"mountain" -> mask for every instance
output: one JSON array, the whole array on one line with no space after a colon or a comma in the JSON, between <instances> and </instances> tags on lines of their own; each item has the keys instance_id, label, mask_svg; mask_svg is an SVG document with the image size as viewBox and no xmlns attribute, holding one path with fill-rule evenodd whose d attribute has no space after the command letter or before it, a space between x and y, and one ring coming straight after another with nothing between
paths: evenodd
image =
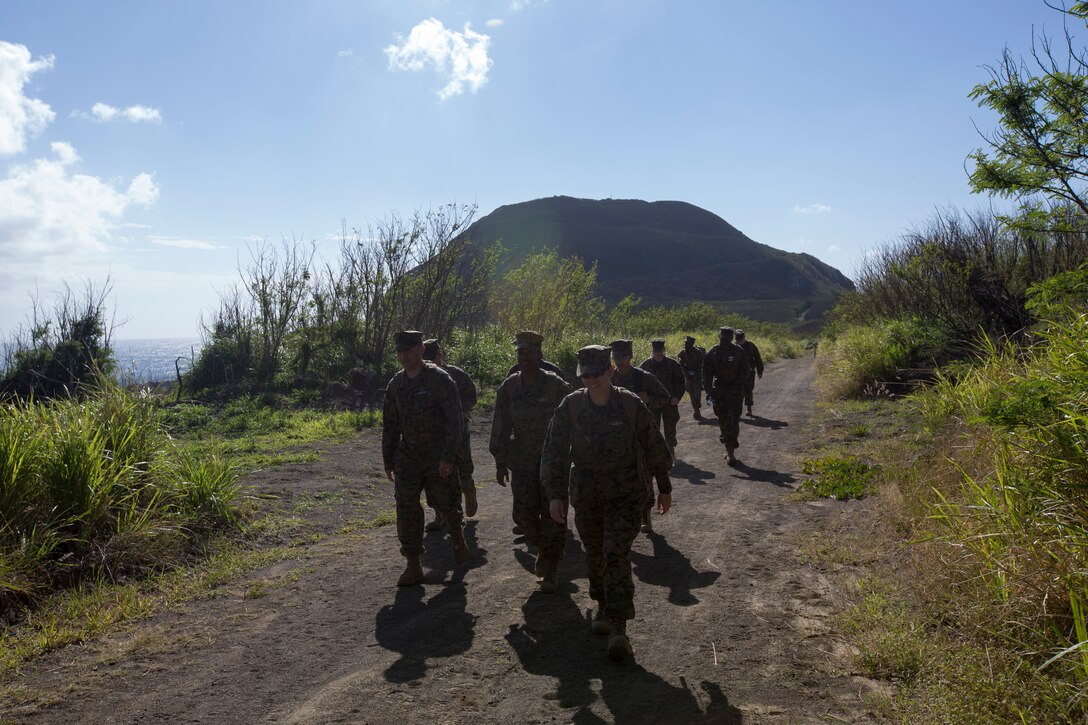
<instances>
[{"instance_id":1,"label":"mountain","mask_svg":"<svg viewBox=\"0 0 1088 725\"><path fill-rule=\"evenodd\" d=\"M559 196L503 206L474 222L464 234L477 244L488 245L499 239L509 252L505 268L515 267L530 254L546 248L555 248L561 257L576 255L588 263L597 262L598 293L611 304L632 293L640 297L644 305L681 304L699 300L763 321L784 322L801 329L814 329L840 294L855 287L842 273L808 254L787 252L753 241L717 215L691 204L677 201L593 200Z\"/></svg>"}]
</instances>

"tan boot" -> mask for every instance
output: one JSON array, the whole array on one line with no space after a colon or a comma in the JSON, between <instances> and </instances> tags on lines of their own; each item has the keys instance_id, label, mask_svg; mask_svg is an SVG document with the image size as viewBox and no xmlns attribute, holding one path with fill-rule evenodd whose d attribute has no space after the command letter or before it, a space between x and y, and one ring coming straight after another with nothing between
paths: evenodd
<instances>
[{"instance_id":1,"label":"tan boot","mask_svg":"<svg viewBox=\"0 0 1088 725\"><path fill-rule=\"evenodd\" d=\"M423 582L424 575L419 556L411 556L407 558L407 564L406 568L397 581L397 586L400 587L414 586Z\"/></svg>"},{"instance_id":2,"label":"tan boot","mask_svg":"<svg viewBox=\"0 0 1088 725\"><path fill-rule=\"evenodd\" d=\"M468 556L468 550L467 543L464 537L463 528L457 527L450 532L450 536L454 563L459 566L466 563Z\"/></svg>"},{"instance_id":3,"label":"tan boot","mask_svg":"<svg viewBox=\"0 0 1088 725\"><path fill-rule=\"evenodd\" d=\"M549 594L557 592L558 586L558 559L553 559L549 558L545 559L544 572L540 585L540 592Z\"/></svg>"},{"instance_id":4,"label":"tan boot","mask_svg":"<svg viewBox=\"0 0 1088 725\"><path fill-rule=\"evenodd\" d=\"M476 491L474 482L469 487L463 491L464 501L464 514L468 517L474 516L478 510L478 503Z\"/></svg>"},{"instance_id":5,"label":"tan boot","mask_svg":"<svg viewBox=\"0 0 1088 725\"><path fill-rule=\"evenodd\" d=\"M611 629L608 644L608 654L609 658L616 661L620 661L632 656L633 652L630 642L626 634L626 620L613 619L610 624Z\"/></svg>"},{"instance_id":6,"label":"tan boot","mask_svg":"<svg viewBox=\"0 0 1088 725\"><path fill-rule=\"evenodd\" d=\"M599 635L608 635L611 629L611 624L605 614L603 606L600 606L591 623L591 633Z\"/></svg>"}]
</instances>

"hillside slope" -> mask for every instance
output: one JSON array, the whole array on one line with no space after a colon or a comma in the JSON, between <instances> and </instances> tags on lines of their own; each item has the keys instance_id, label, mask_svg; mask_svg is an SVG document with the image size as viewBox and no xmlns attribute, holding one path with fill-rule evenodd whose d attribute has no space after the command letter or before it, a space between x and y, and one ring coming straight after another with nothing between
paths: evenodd
<instances>
[{"instance_id":1,"label":"hillside slope","mask_svg":"<svg viewBox=\"0 0 1088 725\"><path fill-rule=\"evenodd\" d=\"M596 261L600 294L611 304L634 292L646 304L674 304L701 300L762 320L802 324L815 322L843 291L853 289L853 283L838 270L807 254L789 253L754 241L716 215L689 203L675 201L593 200L560 196L503 206L478 220L465 231L468 238L485 246L499 239L509 252L505 267L515 266L531 253L553 247L562 257L576 255L588 262Z\"/></svg>"}]
</instances>

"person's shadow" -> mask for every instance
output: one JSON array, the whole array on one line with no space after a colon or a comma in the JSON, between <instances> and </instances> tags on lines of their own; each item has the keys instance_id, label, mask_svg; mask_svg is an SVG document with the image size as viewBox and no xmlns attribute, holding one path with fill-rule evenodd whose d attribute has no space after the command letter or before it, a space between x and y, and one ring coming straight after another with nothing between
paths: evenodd
<instances>
[{"instance_id":1,"label":"person's shadow","mask_svg":"<svg viewBox=\"0 0 1088 725\"><path fill-rule=\"evenodd\" d=\"M557 686L553 698L562 709L577 708L569 721L577 724L622 723L674 723L682 720L691 723L741 723L741 712L730 704L716 683L704 681L700 685L710 700L705 710L700 704L699 699L684 679L678 687L638 664L637 660L615 663L606 658L607 637L590 634L591 611L581 612L566 591L555 594L532 593L523 606L524 625L510 624L506 639L528 673L556 678ZM601 699L610 716L605 717L593 712L592 706ZM600 680L600 694L594 692L593 683Z\"/></svg>"},{"instance_id":2,"label":"person's shadow","mask_svg":"<svg viewBox=\"0 0 1088 725\"><path fill-rule=\"evenodd\" d=\"M438 593L424 601L427 590L422 586L398 588L393 604L382 607L376 615L375 637L382 647L400 653L400 657L383 674L388 682L405 683L425 677L428 659L455 656L468 651L472 647L476 617L466 612L467 594L462 572L458 572Z\"/></svg>"},{"instance_id":3,"label":"person's shadow","mask_svg":"<svg viewBox=\"0 0 1088 725\"><path fill-rule=\"evenodd\" d=\"M758 416L741 416L741 423L757 427L768 428L772 430L778 430L789 425L788 421L783 421L765 418Z\"/></svg>"},{"instance_id":4,"label":"person's shadow","mask_svg":"<svg viewBox=\"0 0 1088 725\"><path fill-rule=\"evenodd\" d=\"M742 460L738 460L733 469L743 474L742 478L754 481L769 483L782 488L793 488L790 484L794 483L796 479L792 474L772 470L756 468L745 464Z\"/></svg>"},{"instance_id":5,"label":"person's shadow","mask_svg":"<svg viewBox=\"0 0 1088 725\"><path fill-rule=\"evenodd\" d=\"M700 572L693 567L688 557L670 545L663 536L657 533L649 533L648 537L653 545L653 554L649 555L631 551L630 558L634 575L642 582L655 586L669 588L668 601L673 604L687 606L698 603L699 599L693 594L692 590L711 586L722 574L718 571Z\"/></svg>"},{"instance_id":6,"label":"person's shadow","mask_svg":"<svg viewBox=\"0 0 1088 725\"><path fill-rule=\"evenodd\" d=\"M714 472L705 470L697 467L681 459L675 459L673 467L670 472L670 477L674 480L679 479L683 479L694 485L706 485L710 479L714 479L716 475Z\"/></svg>"}]
</instances>

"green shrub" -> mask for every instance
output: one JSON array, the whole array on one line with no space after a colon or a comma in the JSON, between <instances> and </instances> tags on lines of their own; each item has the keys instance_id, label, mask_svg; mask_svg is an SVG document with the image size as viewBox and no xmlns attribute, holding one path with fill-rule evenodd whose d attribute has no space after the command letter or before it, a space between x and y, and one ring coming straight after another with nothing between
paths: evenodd
<instances>
[{"instance_id":1,"label":"green shrub","mask_svg":"<svg viewBox=\"0 0 1088 725\"><path fill-rule=\"evenodd\" d=\"M798 490L803 493L818 497L831 498L839 500L860 499L872 492L877 477L881 470L879 466L869 464L853 457L837 458L829 457L821 459L810 459L802 461L802 472L814 477L802 482Z\"/></svg>"}]
</instances>

